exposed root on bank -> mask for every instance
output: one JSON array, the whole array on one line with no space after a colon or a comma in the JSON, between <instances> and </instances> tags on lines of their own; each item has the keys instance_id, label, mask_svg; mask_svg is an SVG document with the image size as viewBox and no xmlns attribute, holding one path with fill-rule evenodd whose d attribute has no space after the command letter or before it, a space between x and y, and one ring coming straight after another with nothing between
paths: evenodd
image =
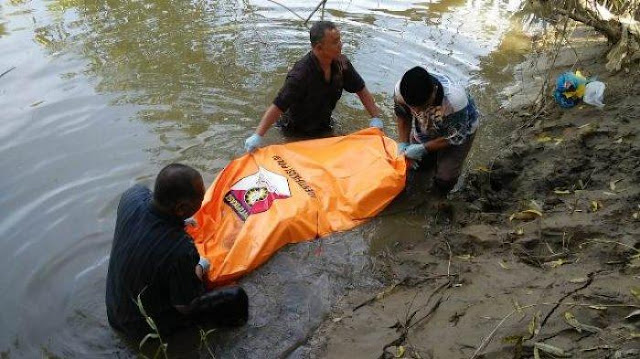
<instances>
[{"instance_id":1,"label":"exposed root on bank","mask_svg":"<svg viewBox=\"0 0 640 359\"><path fill-rule=\"evenodd\" d=\"M398 322L391 327L396 329L400 334L397 338L383 346L382 353L379 358L383 359L388 357L387 349L391 347L402 347L406 340L410 329L428 319L439 307L443 300L443 295L440 295L438 298L428 311L417 319L413 320L417 313L428 306L434 296L441 291L451 287L453 281L449 280L436 288L429 296L425 304L405 317L402 323Z\"/></svg>"}]
</instances>

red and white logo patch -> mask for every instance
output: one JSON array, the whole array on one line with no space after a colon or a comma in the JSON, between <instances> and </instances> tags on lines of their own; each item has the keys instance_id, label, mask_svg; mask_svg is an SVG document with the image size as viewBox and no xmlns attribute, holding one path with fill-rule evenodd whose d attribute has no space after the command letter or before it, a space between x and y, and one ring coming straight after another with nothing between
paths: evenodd
<instances>
[{"instance_id":1,"label":"red and white logo patch","mask_svg":"<svg viewBox=\"0 0 640 359\"><path fill-rule=\"evenodd\" d=\"M224 198L225 203L229 205L238 215L243 221L247 219L249 215L263 212L268 210L276 199L281 199L291 197L291 194L287 179L285 177L269 171L259 166L258 172L252 175L243 178L234 184L227 193Z\"/></svg>"}]
</instances>

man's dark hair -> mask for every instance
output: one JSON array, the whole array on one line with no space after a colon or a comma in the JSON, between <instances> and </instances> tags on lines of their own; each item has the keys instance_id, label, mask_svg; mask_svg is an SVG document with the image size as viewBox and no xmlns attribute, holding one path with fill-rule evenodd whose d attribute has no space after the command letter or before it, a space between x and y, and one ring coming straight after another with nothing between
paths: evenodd
<instances>
[{"instance_id":1,"label":"man's dark hair","mask_svg":"<svg viewBox=\"0 0 640 359\"><path fill-rule=\"evenodd\" d=\"M314 23L309 32L311 45L314 46L322 41L325 35L326 30L332 30L337 28L333 22L329 21L321 21Z\"/></svg>"},{"instance_id":2,"label":"man's dark hair","mask_svg":"<svg viewBox=\"0 0 640 359\"><path fill-rule=\"evenodd\" d=\"M422 67L416 66L405 73L402 78L400 84L400 93L406 104L410 106L423 106L431 97L435 86L437 86L437 91L434 105L440 105L443 99L444 93L441 83L426 70Z\"/></svg>"},{"instance_id":3,"label":"man's dark hair","mask_svg":"<svg viewBox=\"0 0 640 359\"><path fill-rule=\"evenodd\" d=\"M155 201L159 204L165 206L171 206L181 200L191 200L197 198L198 194L198 190L195 185L196 181L200 180L201 176L199 172L191 167L183 164L176 163L172 163L163 168L159 173L156 179L153 196Z\"/></svg>"}]
</instances>

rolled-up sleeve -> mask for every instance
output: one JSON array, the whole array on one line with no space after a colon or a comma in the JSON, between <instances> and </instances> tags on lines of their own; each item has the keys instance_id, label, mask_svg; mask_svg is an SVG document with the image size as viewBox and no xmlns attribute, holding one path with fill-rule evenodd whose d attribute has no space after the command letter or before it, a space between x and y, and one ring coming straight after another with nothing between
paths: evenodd
<instances>
[{"instance_id":1,"label":"rolled-up sleeve","mask_svg":"<svg viewBox=\"0 0 640 359\"><path fill-rule=\"evenodd\" d=\"M355 93L361 91L365 86L365 82L359 74L355 69L349 60L345 56L341 60L342 64L344 83L344 90L351 93Z\"/></svg>"},{"instance_id":2,"label":"rolled-up sleeve","mask_svg":"<svg viewBox=\"0 0 640 359\"><path fill-rule=\"evenodd\" d=\"M399 101L395 92L393 97L394 103L394 112L397 117L406 121L408 121L412 119L412 114L411 116L410 110L407 105L404 104Z\"/></svg>"}]
</instances>

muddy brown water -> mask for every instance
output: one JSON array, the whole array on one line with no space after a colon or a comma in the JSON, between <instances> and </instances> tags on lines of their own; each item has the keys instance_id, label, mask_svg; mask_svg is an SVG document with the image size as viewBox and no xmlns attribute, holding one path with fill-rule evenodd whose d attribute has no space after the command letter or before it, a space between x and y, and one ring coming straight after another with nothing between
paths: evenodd
<instances>
[{"instance_id":1,"label":"muddy brown water","mask_svg":"<svg viewBox=\"0 0 640 359\"><path fill-rule=\"evenodd\" d=\"M8 0L0 3L0 215L0 346L2 357L135 357L138 348L127 344L110 329L106 321L104 302L105 279L119 194L136 182L151 186L156 172L167 163L178 161L198 167L209 184L228 161L242 153L243 140L252 133L262 113L277 92L290 65L309 50L307 29L292 12L270 1L41 1ZM384 119L390 136L394 137L391 96L394 84L408 67L421 64L472 86L485 113L495 107L493 96L505 81L500 69L526 52L527 39L518 31L520 19L510 19L521 1L442 0L429 2L328 0L323 16L341 26L345 53L350 57L384 112ZM221 357L261 357L296 356L296 349L319 324L344 292L354 288L380 285L372 274L371 253L395 241L423 235L420 218L408 212L380 218L349 232L319 241L288 247L242 282L251 298L251 319L246 327L212 334L212 348ZM342 134L367 126L368 120L356 97L345 93L335 113ZM170 347L174 356L198 356L197 344L189 345L195 334ZM302 17L308 16L317 4L299 0L282 2ZM482 138L489 138L501 126L487 119ZM477 140L475 154L490 152L490 141ZM284 141L274 129L267 136L270 143Z\"/></svg>"}]
</instances>

